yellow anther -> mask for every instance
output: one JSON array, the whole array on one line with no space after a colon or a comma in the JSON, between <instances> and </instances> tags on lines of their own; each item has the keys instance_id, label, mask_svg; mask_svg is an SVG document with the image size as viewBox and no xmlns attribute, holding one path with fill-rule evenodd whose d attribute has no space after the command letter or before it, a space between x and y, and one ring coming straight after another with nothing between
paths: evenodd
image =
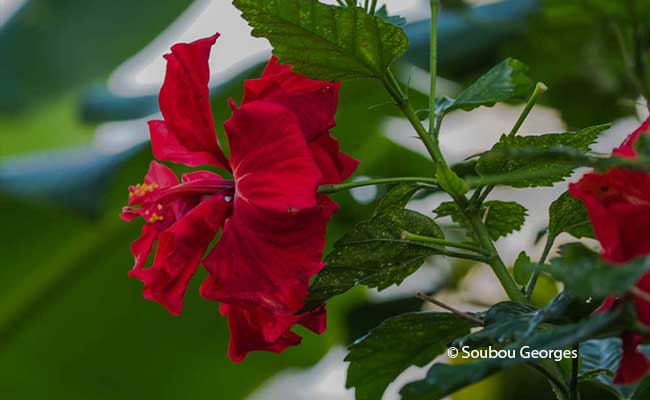
<instances>
[{"instance_id":1,"label":"yellow anther","mask_svg":"<svg viewBox=\"0 0 650 400\"><path fill-rule=\"evenodd\" d=\"M130 191L129 197L132 197L136 195L138 196L142 196L149 192L151 192L159 186L154 182L150 184L140 183L131 188Z\"/></svg>"},{"instance_id":2,"label":"yellow anther","mask_svg":"<svg viewBox=\"0 0 650 400\"><path fill-rule=\"evenodd\" d=\"M164 217L154 212L151 216L148 221L151 223L154 223L159 221L163 221L164 219Z\"/></svg>"}]
</instances>

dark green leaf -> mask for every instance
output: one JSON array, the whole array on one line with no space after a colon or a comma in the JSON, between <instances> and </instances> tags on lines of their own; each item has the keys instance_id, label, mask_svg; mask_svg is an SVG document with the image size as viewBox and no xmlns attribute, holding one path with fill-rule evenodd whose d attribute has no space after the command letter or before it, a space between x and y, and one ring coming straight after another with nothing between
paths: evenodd
<instances>
[{"instance_id":1,"label":"dark green leaf","mask_svg":"<svg viewBox=\"0 0 650 400\"><path fill-rule=\"evenodd\" d=\"M561 246L560 256L551 260L550 273L558 280L564 283L566 290L578 297L584 299L592 298L596 300L605 298L609 295L622 295L635 285L641 275L650 269L650 257L639 258L623 266L605 262L599 254L589 249L581 243L572 243Z\"/></svg>"},{"instance_id":2,"label":"dark green leaf","mask_svg":"<svg viewBox=\"0 0 650 400\"><path fill-rule=\"evenodd\" d=\"M521 350L524 346L528 346L528 350L555 350L564 349L593 337L604 329L618 317L617 313L610 312L598 314L590 318L577 323L553 327L538 332L508 345L503 349L514 351L514 358L504 358L486 359L472 363L457 365L434 364L428 372L425 379L410 383L403 387L401 393L403 400L438 400L458 390L481 380L503 369L527 362L532 361L521 356Z\"/></svg>"},{"instance_id":3,"label":"dark green leaf","mask_svg":"<svg viewBox=\"0 0 650 400\"><path fill-rule=\"evenodd\" d=\"M445 114L456 109L461 109L468 111L481 106L492 106L499 102L504 102L525 101L533 91L535 84L527 75L528 67L524 64L514 59L506 59L489 71L459 95L457 99L444 98L438 99L436 108L438 114Z\"/></svg>"},{"instance_id":4,"label":"dark green leaf","mask_svg":"<svg viewBox=\"0 0 650 400\"><path fill-rule=\"evenodd\" d=\"M429 237L444 238L443 232L435 222L422 214L409 210L393 208L384 211L371 219L357 225L334 245L333 249L325 260L327 265L317 276L310 289L310 294L305 304L305 309L310 309L322 303L333 296L343 293L355 286L361 284L371 288L384 289L394 284L399 284L422 265L426 258L440 251L440 248L401 240L401 234L405 231Z\"/></svg>"},{"instance_id":5,"label":"dark green leaf","mask_svg":"<svg viewBox=\"0 0 650 400\"><path fill-rule=\"evenodd\" d=\"M560 234L565 232L579 239L584 237L593 238L594 236L587 211L582 202L572 196L567 191L552 203L549 209L549 236L551 241Z\"/></svg>"},{"instance_id":6,"label":"dark green leaf","mask_svg":"<svg viewBox=\"0 0 650 400\"><path fill-rule=\"evenodd\" d=\"M646 400L650 398L650 377L646 376L639 384L637 388L631 398L631 400Z\"/></svg>"},{"instance_id":7,"label":"dark green leaf","mask_svg":"<svg viewBox=\"0 0 650 400\"><path fill-rule=\"evenodd\" d=\"M532 262L531 258L523 251L518 255L513 268L513 274L515 279L519 284L523 286L527 284L531 277L534 271L535 266Z\"/></svg>"},{"instance_id":8,"label":"dark green leaf","mask_svg":"<svg viewBox=\"0 0 650 400\"><path fill-rule=\"evenodd\" d=\"M604 385L611 386L612 384L611 378L618 367L622 353L621 340L617 338L607 338L603 339L594 339L580 344L581 368L579 372L579 378L581 381L594 380Z\"/></svg>"},{"instance_id":9,"label":"dark green leaf","mask_svg":"<svg viewBox=\"0 0 650 400\"><path fill-rule=\"evenodd\" d=\"M485 224L492 239L496 240L520 229L525 221L527 210L522 206L515 202L492 201L488 201L482 204L481 214L485 222ZM455 222L466 228L468 232L472 232L471 226L465 216L454 202L444 202L434 211L438 217L450 216Z\"/></svg>"},{"instance_id":10,"label":"dark green leaf","mask_svg":"<svg viewBox=\"0 0 650 400\"><path fill-rule=\"evenodd\" d=\"M380 325L352 345L346 359L350 364L348 371L346 387L356 387L356 400L380 400L386 388L399 374L412 365L423 367L443 352L450 341L459 336L467 334L474 324L453 314L432 312L420 312L400 315L386 320Z\"/></svg>"},{"instance_id":11,"label":"dark green leaf","mask_svg":"<svg viewBox=\"0 0 650 400\"><path fill-rule=\"evenodd\" d=\"M391 208L404 208L413 195L425 186L415 183L404 183L395 186L380 200L375 211L375 215L376 215Z\"/></svg>"},{"instance_id":12,"label":"dark green leaf","mask_svg":"<svg viewBox=\"0 0 650 400\"><path fill-rule=\"evenodd\" d=\"M511 182L507 185L521 188L526 187L549 186L569 176L576 167L573 163L562 160L557 160L552 158L540 159L519 157L515 158L509 156L513 150L525 148L545 149L558 146L562 146L585 152L589 150L591 145L596 142L600 133L609 128L609 124L584 129L574 133L547 134L535 136L511 136L503 135L498 143L488 152L482 155L477 165L477 171L483 176L514 173L529 174L537 172L551 171L552 173Z\"/></svg>"},{"instance_id":13,"label":"dark green leaf","mask_svg":"<svg viewBox=\"0 0 650 400\"><path fill-rule=\"evenodd\" d=\"M482 215L489 233L492 239L496 240L518 230L523 226L527 212L526 208L515 202L493 201L488 201L483 204L484 211Z\"/></svg>"},{"instance_id":14,"label":"dark green leaf","mask_svg":"<svg viewBox=\"0 0 650 400\"><path fill-rule=\"evenodd\" d=\"M457 347L470 346L485 346L493 344L502 345L517 340L524 339L531 336L542 323L557 321L563 319L564 313L573 304L574 299L565 293L561 293L546 306L539 310L527 305L507 301L498 303L490 308L485 316L483 329L456 340L453 345Z\"/></svg>"},{"instance_id":15,"label":"dark green leaf","mask_svg":"<svg viewBox=\"0 0 650 400\"><path fill-rule=\"evenodd\" d=\"M408 46L408 40L402 29L384 21L378 17L369 15L362 8L356 7L345 8L326 5L314 0L234 0L233 4L242 11L244 17L252 27L254 36L267 38L272 44L274 53L282 63L291 64L297 71L313 78L324 80L336 80L366 77L383 78L388 66L404 54Z\"/></svg>"}]
</instances>

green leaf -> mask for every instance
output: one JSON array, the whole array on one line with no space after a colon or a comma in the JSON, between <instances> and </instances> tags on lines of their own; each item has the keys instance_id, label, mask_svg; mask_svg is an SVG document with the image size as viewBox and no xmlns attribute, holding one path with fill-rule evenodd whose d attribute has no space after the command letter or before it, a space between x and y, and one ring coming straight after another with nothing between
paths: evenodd
<instances>
[{"instance_id":1,"label":"green leaf","mask_svg":"<svg viewBox=\"0 0 650 400\"><path fill-rule=\"evenodd\" d=\"M407 21L405 18L398 15L389 15L386 5L384 3L375 13L376 16L381 18L385 21L394 25L401 26L405 25Z\"/></svg>"},{"instance_id":2,"label":"green leaf","mask_svg":"<svg viewBox=\"0 0 650 400\"><path fill-rule=\"evenodd\" d=\"M650 398L650 377L646 376L639 384L632 397L631 396L631 400L645 400L649 398Z\"/></svg>"},{"instance_id":3,"label":"green leaf","mask_svg":"<svg viewBox=\"0 0 650 400\"><path fill-rule=\"evenodd\" d=\"M563 319L565 313L574 302L574 298L566 293L561 293L546 306L538 309L523 304L508 301L495 304L486 312L483 329L466 336L459 338L453 343L453 347L473 346L502 345L513 341L527 338L534 334L536 330L542 323L558 321Z\"/></svg>"},{"instance_id":4,"label":"green leaf","mask_svg":"<svg viewBox=\"0 0 650 400\"><path fill-rule=\"evenodd\" d=\"M618 367L622 353L621 342L620 338L607 338L603 339L594 339L580 344L581 368L579 372L579 381L594 380L604 385L611 386L612 382L611 378Z\"/></svg>"},{"instance_id":5,"label":"green leaf","mask_svg":"<svg viewBox=\"0 0 650 400\"><path fill-rule=\"evenodd\" d=\"M401 240L401 234L405 231L429 237L444 238L443 232L433 220L421 214L410 210L393 208L384 211L368 221L361 222L334 244L334 247L325 260L327 265L317 276L310 288L310 293L305 303L305 309L311 309L321 304L330 298L345 292L355 286L361 284L371 288L384 289L394 284L399 284L422 265L426 258L439 252L440 248L432 245L418 244Z\"/></svg>"},{"instance_id":6,"label":"green leaf","mask_svg":"<svg viewBox=\"0 0 650 400\"><path fill-rule=\"evenodd\" d=\"M415 183L403 183L395 186L387 193L381 199L375 210L375 215L376 215L391 208L404 208L414 194L425 187L425 186Z\"/></svg>"},{"instance_id":7,"label":"green leaf","mask_svg":"<svg viewBox=\"0 0 650 400\"><path fill-rule=\"evenodd\" d=\"M453 196L461 196L465 194L469 191L469 187L465 181L458 176L455 172L445 165L438 165L436 172L436 179L440 187L446 192Z\"/></svg>"},{"instance_id":8,"label":"green leaf","mask_svg":"<svg viewBox=\"0 0 650 400\"><path fill-rule=\"evenodd\" d=\"M564 192L561 196L552 203L549 209L549 240L554 240L560 234L564 232L568 233L578 239L585 237L589 238L593 238L594 236L588 213L582 202L572 196L568 192Z\"/></svg>"},{"instance_id":9,"label":"green leaf","mask_svg":"<svg viewBox=\"0 0 650 400\"><path fill-rule=\"evenodd\" d=\"M459 95L457 99L443 98L437 100L436 110L438 114L445 114L456 109L461 109L469 111L481 106L492 106L499 102L504 102L525 101L533 91L535 84L527 75L528 67L519 61L514 59L506 59L489 71Z\"/></svg>"},{"instance_id":10,"label":"green leaf","mask_svg":"<svg viewBox=\"0 0 650 400\"><path fill-rule=\"evenodd\" d=\"M587 340L593 337L603 330L618 317L618 313L611 312L598 314L590 318L577 323L551 327L537 332L533 335L514 342L503 348L514 352L514 358L503 358L485 359L480 361L458 365L434 364L428 372L424 379L407 384L400 392L403 400L439 400L462 388L477 382L503 369L531 361L531 359L521 357L521 351L524 346L528 346L527 351L538 350L560 350Z\"/></svg>"},{"instance_id":11,"label":"green leaf","mask_svg":"<svg viewBox=\"0 0 650 400\"><path fill-rule=\"evenodd\" d=\"M521 251L515 262L513 269L513 274L515 279L519 284L523 286L527 284L531 277L534 271L534 265L530 257L526 253L525 251Z\"/></svg>"},{"instance_id":12,"label":"green leaf","mask_svg":"<svg viewBox=\"0 0 650 400\"><path fill-rule=\"evenodd\" d=\"M272 44L274 53L282 63L291 64L295 71L316 79L329 80L370 77L383 79L388 66L403 55L408 47L408 40L401 28L386 22L379 17L369 15L362 8L354 7L343 8L323 4L316 0L234 0L233 4L242 11L243 16L253 28L253 36L267 38Z\"/></svg>"},{"instance_id":13,"label":"green leaf","mask_svg":"<svg viewBox=\"0 0 650 400\"><path fill-rule=\"evenodd\" d=\"M597 141L600 133L609 128L609 125L601 125L584 129L574 133L567 133L547 134L535 136L513 136L503 135L498 143L489 151L481 156L477 165L477 171L483 176L502 174L532 174L547 171L552 173L520 179L506 184L518 188L544 186L551 186L555 183L562 180L571 175L576 166L571 162L549 158L545 159L525 158L514 158L509 155L514 150L526 148L545 149L558 146L562 146L585 152L590 150L590 146Z\"/></svg>"},{"instance_id":14,"label":"green leaf","mask_svg":"<svg viewBox=\"0 0 650 400\"><path fill-rule=\"evenodd\" d=\"M605 262L598 254L580 243L572 243L561 246L560 256L551 261L550 271L554 278L564 283L566 290L578 297L584 299L593 298L597 301L610 295L622 295L635 285L643 273L650 270L650 258L646 257L636 259L626 265L612 264Z\"/></svg>"},{"instance_id":15,"label":"green leaf","mask_svg":"<svg viewBox=\"0 0 650 400\"><path fill-rule=\"evenodd\" d=\"M486 201L482 207L485 210L482 215L489 233L493 240L506 236L512 232L520 230L524 223L527 212L526 208L515 202L493 201Z\"/></svg>"},{"instance_id":16,"label":"green leaf","mask_svg":"<svg viewBox=\"0 0 650 400\"><path fill-rule=\"evenodd\" d=\"M526 208L515 202L492 201L488 201L482 204L481 214L485 224L492 239L496 240L520 229L525 221L527 211ZM434 211L438 217L450 216L455 222L466 228L468 232L472 232L472 228L465 216L454 202L444 202Z\"/></svg>"},{"instance_id":17,"label":"green leaf","mask_svg":"<svg viewBox=\"0 0 650 400\"><path fill-rule=\"evenodd\" d=\"M351 346L350 351L345 360L351 362L348 371L346 387L355 389L357 400L380 400L386 388L399 374L412 365L423 367L444 351L451 340L459 336L467 334L475 324L453 314L433 312L420 312L404 314L386 320L381 324Z\"/></svg>"},{"instance_id":18,"label":"green leaf","mask_svg":"<svg viewBox=\"0 0 650 400\"><path fill-rule=\"evenodd\" d=\"M634 148L640 157L650 157L650 135L639 135L634 143Z\"/></svg>"}]
</instances>

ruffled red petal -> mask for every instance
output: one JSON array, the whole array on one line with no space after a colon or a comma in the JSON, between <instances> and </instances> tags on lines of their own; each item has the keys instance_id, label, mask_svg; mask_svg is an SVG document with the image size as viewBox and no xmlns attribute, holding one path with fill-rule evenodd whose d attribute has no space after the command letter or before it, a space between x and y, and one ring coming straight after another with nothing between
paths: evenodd
<instances>
[{"instance_id":1,"label":"ruffled red petal","mask_svg":"<svg viewBox=\"0 0 650 400\"><path fill-rule=\"evenodd\" d=\"M312 155L321 172L322 176L321 184L335 184L343 181L353 174L359 165L359 161L340 151L338 141L328 133L318 137L309 143Z\"/></svg>"},{"instance_id":2,"label":"ruffled red petal","mask_svg":"<svg viewBox=\"0 0 650 400\"><path fill-rule=\"evenodd\" d=\"M320 171L313 160L295 115L285 108L273 103L259 101L244 105L224 124L229 139L231 155L230 160L236 185L236 203L246 203L255 207L257 212L272 211L282 215L291 214L316 205L316 193L321 177Z\"/></svg>"},{"instance_id":3,"label":"ruffled red petal","mask_svg":"<svg viewBox=\"0 0 650 400\"><path fill-rule=\"evenodd\" d=\"M167 62L166 76L159 97L159 105L165 121L151 121L150 126L153 153L160 160L177 162L192 166L208 163L228 170L228 162L217 142L210 102L208 85L210 73L208 61L211 48L220 34L216 34L210 37L198 40L194 42L177 44L173 46L170 53L165 55Z\"/></svg>"},{"instance_id":4,"label":"ruffled red petal","mask_svg":"<svg viewBox=\"0 0 650 400\"><path fill-rule=\"evenodd\" d=\"M150 268L144 269L138 267L130 271L129 275L140 280L144 283L144 297L150 300L155 301L166 307L172 314L179 315L182 310L184 295L189 281L196 271L207 248L225 219L231 211L231 203L226 201L223 194L213 196L202 202L164 231L158 235L158 246L153 264ZM145 228L149 230L151 225L147 224Z\"/></svg>"},{"instance_id":5,"label":"ruffled red petal","mask_svg":"<svg viewBox=\"0 0 650 400\"><path fill-rule=\"evenodd\" d=\"M341 84L337 82L329 82L310 79L299 74L291 72L291 67L278 64L277 59L273 56L260 78L246 81L244 85L244 97L242 101L242 105L261 100L278 103L295 113L299 120L304 134L308 141L326 133L335 126L335 116L338 105L338 94Z\"/></svg>"},{"instance_id":6,"label":"ruffled red petal","mask_svg":"<svg viewBox=\"0 0 650 400\"><path fill-rule=\"evenodd\" d=\"M650 369L650 363L644 354L640 352L637 348L643 341L643 336L639 334L630 332L625 332L622 337L623 341L623 352L619 367L613 379L613 383L623 385L635 383L645 376Z\"/></svg>"},{"instance_id":7,"label":"ruffled red petal","mask_svg":"<svg viewBox=\"0 0 650 400\"><path fill-rule=\"evenodd\" d=\"M613 169L604 174L588 173L578 182L569 186L569 190L572 195L582 201L588 211L595 235L603 249L602 256L611 262L624 263L636 257L650 253L650 241L644 240L650 233L650 174L620 169Z\"/></svg>"}]
</instances>

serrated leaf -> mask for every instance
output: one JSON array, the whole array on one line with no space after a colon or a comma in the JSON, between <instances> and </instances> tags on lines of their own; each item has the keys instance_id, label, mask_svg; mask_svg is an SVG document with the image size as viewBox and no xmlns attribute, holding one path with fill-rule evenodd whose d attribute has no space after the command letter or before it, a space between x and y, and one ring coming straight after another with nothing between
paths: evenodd
<instances>
[{"instance_id":1,"label":"serrated leaf","mask_svg":"<svg viewBox=\"0 0 650 400\"><path fill-rule=\"evenodd\" d=\"M375 210L375 215L379 214L382 212L391 208L404 208L415 193L424 188L424 186L416 183L403 183L395 186L382 197Z\"/></svg>"},{"instance_id":2,"label":"serrated leaf","mask_svg":"<svg viewBox=\"0 0 650 400\"><path fill-rule=\"evenodd\" d=\"M325 80L336 80L368 77L383 78L389 65L402 56L408 47L408 40L402 29L385 21L378 17L367 14L363 8L355 7L338 7L323 4L316 0L234 0L233 4L242 11L243 16L253 28L253 36L266 38L272 43L274 53L282 63L291 64L295 71L316 79Z\"/></svg>"},{"instance_id":3,"label":"serrated leaf","mask_svg":"<svg viewBox=\"0 0 650 400\"><path fill-rule=\"evenodd\" d=\"M385 320L382 324L354 343L345 359L350 362L347 377L346 388L355 387L356 400L380 400L386 388L399 374L412 365L423 367L444 351L451 340L459 336L467 334L475 324L453 314L433 312L407 313Z\"/></svg>"},{"instance_id":4,"label":"serrated leaf","mask_svg":"<svg viewBox=\"0 0 650 400\"><path fill-rule=\"evenodd\" d=\"M560 256L551 261L550 271L554 278L564 283L566 290L578 297L584 299L594 298L596 300L603 299L609 295L621 295L627 292L639 279L642 274L650 270L650 257L645 257L636 259L625 265L606 263L598 254L580 243L572 243L561 246Z\"/></svg>"},{"instance_id":5,"label":"serrated leaf","mask_svg":"<svg viewBox=\"0 0 650 400\"><path fill-rule=\"evenodd\" d=\"M512 158L509 153L514 150L526 148L545 149L561 146L584 152L589 151L592 144L596 142L600 134L610 126L602 125L584 129L574 133L562 133L527 136L513 136L503 135L498 143L489 151L481 156L477 164L477 171L483 176L506 174L522 174L522 179L506 183L510 186L520 188L528 187L549 186L564 179L570 175L576 167L575 163L560 159ZM547 174L541 174L535 177L526 178L525 175L546 171L552 172Z\"/></svg>"},{"instance_id":6,"label":"serrated leaf","mask_svg":"<svg viewBox=\"0 0 650 400\"><path fill-rule=\"evenodd\" d=\"M392 24L399 26L405 25L407 21L404 17L397 15L389 15L386 5L384 3L375 13L375 15L381 18L385 21Z\"/></svg>"},{"instance_id":7,"label":"serrated leaf","mask_svg":"<svg viewBox=\"0 0 650 400\"><path fill-rule=\"evenodd\" d=\"M548 232L551 241L560 234L564 232L568 233L578 239L585 237L590 238L594 238L593 232L588 213L582 202L572 196L568 192L564 192L561 196L552 203L549 209L549 228Z\"/></svg>"},{"instance_id":8,"label":"serrated leaf","mask_svg":"<svg viewBox=\"0 0 650 400\"><path fill-rule=\"evenodd\" d=\"M527 75L528 67L519 61L514 59L506 59L489 71L459 95L457 99L443 98L437 100L436 109L438 114L445 114L456 109L461 109L469 111L481 106L492 106L499 102L525 101L533 91L535 84Z\"/></svg>"},{"instance_id":9,"label":"serrated leaf","mask_svg":"<svg viewBox=\"0 0 650 400\"><path fill-rule=\"evenodd\" d=\"M438 186L448 193L452 195L460 196L464 195L469 191L469 187L466 182L455 173L455 172L445 165L439 165L436 170L436 179Z\"/></svg>"},{"instance_id":10,"label":"serrated leaf","mask_svg":"<svg viewBox=\"0 0 650 400\"><path fill-rule=\"evenodd\" d=\"M483 202L481 213L491 238L496 240L518 230L523 226L527 212L526 208L515 202L491 201ZM459 208L454 202L444 202L434 211L438 217L450 216L455 222L466 228L473 238L471 225Z\"/></svg>"},{"instance_id":11,"label":"serrated leaf","mask_svg":"<svg viewBox=\"0 0 650 400\"><path fill-rule=\"evenodd\" d=\"M527 284L531 277L534 271L534 265L531 259L523 250L518 256L515 262L513 269L513 275L517 283L523 286Z\"/></svg>"},{"instance_id":12,"label":"serrated leaf","mask_svg":"<svg viewBox=\"0 0 650 400\"><path fill-rule=\"evenodd\" d=\"M310 288L310 293L305 303L305 309L314 308L334 296L345 292L355 286L361 284L371 288L384 289L394 284L399 284L422 265L428 257L441 251L439 247L413 243L401 240L401 234L405 231L429 237L444 238L443 232L433 220L417 212L405 209L391 208L375 216L369 221L361 222L334 244L334 247L325 260L327 265L316 277Z\"/></svg>"},{"instance_id":13,"label":"serrated leaf","mask_svg":"<svg viewBox=\"0 0 650 400\"><path fill-rule=\"evenodd\" d=\"M424 379L407 384L400 392L403 400L439 400L462 388L479 381L503 369L531 361L527 358L521 357L521 350L524 346L528 346L527 351L538 350L554 350L563 349L589 339L593 337L603 330L618 317L618 313L610 312L598 314L577 323L551 327L537 332L533 335L512 343L503 349L513 351L515 356L511 358L496 358L458 365L434 364L428 372Z\"/></svg>"},{"instance_id":14,"label":"serrated leaf","mask_svg":"<svg viewBox=\"0 0 650 400\"><path fill-rule=\"evenodd\" d=\"M562 320L565 312L574 303L574 298L565 293L561 293L546 306L538 309L523 304L508 301L495 304L486 312L483 329L455 340L452 346L460 348L464 346L477 347L491 345L502 345L517 340L521 340L532 336L540 325L547 322Z\"/></svg>"}]
</instances>

